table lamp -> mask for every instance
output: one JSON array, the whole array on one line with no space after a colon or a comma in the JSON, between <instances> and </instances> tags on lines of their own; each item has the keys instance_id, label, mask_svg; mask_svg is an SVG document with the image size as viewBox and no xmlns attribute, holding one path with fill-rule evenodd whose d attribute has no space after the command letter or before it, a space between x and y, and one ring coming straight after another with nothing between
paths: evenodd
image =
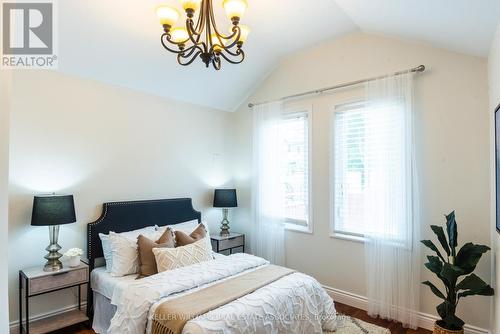
<instances>
[{"instance_id":1,"label":"table lamp","mask_svg":"<svg viewBox=\"0 0 500 334\"><path fill-rule=\"evenodd\" d=\"M49 226L49 231L50 245L45 249L49 252L45 257L47 261L44 267L44 271L56 271L62 269L62 264L59 259L63 256L58 251L62 248L58 243L59 225L72 223L76 222L76 217L75 213L73 195L50 195L46 196L34 196L31 226Z\"/></svg>"},{"instance_id":2,"label":"table lamp","mask_svg":"<svg viewBox=\"0 0 500 334\"><path fill-rule=\"evenodd\" d=\"M221 229L220 236L229 236L229 222L227 218L228 216L228 208L237 207L237 202L236 189L215 189L214 196L213 207L222 208L223 216L221 223Z\"/></svg>"}]
</instances>

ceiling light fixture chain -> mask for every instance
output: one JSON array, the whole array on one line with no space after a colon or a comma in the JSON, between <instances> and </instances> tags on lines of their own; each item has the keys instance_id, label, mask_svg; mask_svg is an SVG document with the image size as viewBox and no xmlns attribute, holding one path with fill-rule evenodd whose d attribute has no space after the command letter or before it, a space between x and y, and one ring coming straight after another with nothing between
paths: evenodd
<instances>
[{"instance_id":1,"label":"ceiling light fixture chain","mask_svg":"<svg viewBox=\"0 0 500 334\"><path fill-rule=\"evenodd\" d=\"M163 27L164 32L161 36L161 44L167 50L177 55L177 60L180 65L186 66L192 64L199 56L208 68L211 64L218 71L221 67L222 59L232 64L239 64L246 58L242 47L249 33L248 27L240 24L240 20L247 7L246 0L223 0L223 6L232 25L229 35L222 34L218 28L214 13L212 0L180 0L187 15L185 27L174 27L180 15L175 8L168 6L161 6L157 8L157 14ZM195 24L194 16L199 8L200 10Z\"/></svg>"}]
</instances>

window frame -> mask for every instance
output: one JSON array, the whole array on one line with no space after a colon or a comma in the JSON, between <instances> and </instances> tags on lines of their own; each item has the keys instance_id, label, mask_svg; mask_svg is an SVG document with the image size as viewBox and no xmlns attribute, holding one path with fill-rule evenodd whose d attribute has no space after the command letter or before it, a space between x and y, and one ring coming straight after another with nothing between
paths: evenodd
<instances>
[{"instance_id":1,"label":"window frame","mask_svg":"<svg viewBox=\"0 0 500 334\"><path fill-rule=\"evenodd\" d=\"M307 188L308 192L308 213L307 221L301 220L297 220L289 218L285 218L285 230L313 234L313 202L312 179L312 165L313 135L312 126L313 122L312 109L313 111L312 105L295 105L295 106L284 108L282 115L283 119L292 118L298 115L307 115L307 122L308 158L307 156L308 171L307 180L308 184ZM293 222L303 222L304 224L298 224Z\"/></svg>"},{"instance_id":2,"label":"window frame","mask_svg":"<svg viewBox=\"0 0 500 334\"><path fill-rule=\"evenodd\" d=\"M329 167L330 178L329 182L330 190L330 221L329 236L333 238L363 243L367 241L367 239L364 234L352 232L337 230L335 220L335 165L335 115L337 112L341 112L359 107L365 107L367 103L363 100L357 99L359 100L350 101L334 105L330 113L330 148L329 152L330 156Z\"/></svg>"}]
</instances>

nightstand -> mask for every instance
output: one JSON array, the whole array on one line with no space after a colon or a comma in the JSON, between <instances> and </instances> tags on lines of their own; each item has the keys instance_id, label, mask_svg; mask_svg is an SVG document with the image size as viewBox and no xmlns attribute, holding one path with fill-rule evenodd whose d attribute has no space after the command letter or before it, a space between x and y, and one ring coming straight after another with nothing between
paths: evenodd
<instances>
[{"instance_id":1,"label":"nightstand","mask_svg":"<svg viewBox=\"0 0 500 334\"><path fill-rule=\"evenodd\" d=\"M81 285L88 284L89 268L87 264L81 262L78 267L71 268L65 264L61 270L53 272L47 272L43 271L43 266L28 268L19 271L19 305L20 333L33 334L39 334L46 333L75 324L90 320L81 308ZM46 318L30 323L29 316L29 298L73 287L78 287L78 309ZM23 289L24 291L24 304L26 316L25 325L23 325Z\"/></svg>"},{"instance_id":2,"label":"nightstand","mask_svg":"<svg viewBox=\"0 0 500 334\"><path fill-rule=\"evenodd\" d=\"M215 252L220 253L224 251L229 251L230 254L232 254L234 249L238 248L242 248L242 252L245 252L245 235L241 233L231 233L227 236L215 235L211 235L211 240L212 248Z\"/></svg>"}]
</instances>

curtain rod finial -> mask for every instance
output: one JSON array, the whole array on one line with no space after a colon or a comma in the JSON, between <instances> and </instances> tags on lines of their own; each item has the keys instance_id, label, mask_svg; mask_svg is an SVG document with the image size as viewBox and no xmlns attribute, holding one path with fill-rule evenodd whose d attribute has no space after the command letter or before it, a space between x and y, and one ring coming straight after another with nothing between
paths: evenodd
<instances>
[{"instance_id":1,"label":"curtain rod finial","mask_svg":"<svg viewBox=\"0 0 500 334\"><path fill-rule=\"evenodd\" d=\"M248 107L251 108L255 107L254 106L254 104L252 103L248 103Z\"/></svg>"},{"instance_id":2,"label":"curtain rod finial","mask_svg":"<svg viewBox=\"0 0 500 334\"><path fill-rule=\"evenodd\" d=\"M412 72L424 72L426 68L425 65L420 65L412 70L414 71Z\"/></svg>"}]
</instances>

